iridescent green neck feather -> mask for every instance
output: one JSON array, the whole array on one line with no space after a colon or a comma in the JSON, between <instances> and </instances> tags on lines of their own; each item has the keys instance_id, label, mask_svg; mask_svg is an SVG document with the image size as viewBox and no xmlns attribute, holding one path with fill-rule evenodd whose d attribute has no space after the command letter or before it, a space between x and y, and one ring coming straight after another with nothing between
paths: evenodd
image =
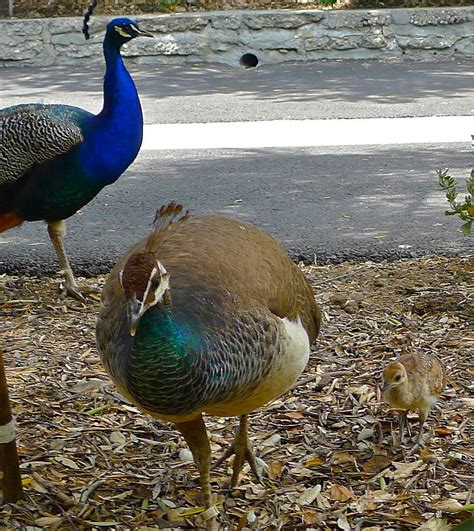
<instances>
[{"instance_id":1,"label":"iridescent green neck feather","mask_svg":"<svg viewBox=\"0 0 474 531\"><path fill-rule=\"evenodd\" d=\"M202 355L202 336L196 326L186 323L176 323L170 308L154 307L145 313L140 322L128 363L129 385L130 390L136 399L144 406L154 411L165 414L175 414L186 411L193 405L188 401L197 398L193 392L196 368L199 364L198 360Z\"/></svg>"}]
</instances>

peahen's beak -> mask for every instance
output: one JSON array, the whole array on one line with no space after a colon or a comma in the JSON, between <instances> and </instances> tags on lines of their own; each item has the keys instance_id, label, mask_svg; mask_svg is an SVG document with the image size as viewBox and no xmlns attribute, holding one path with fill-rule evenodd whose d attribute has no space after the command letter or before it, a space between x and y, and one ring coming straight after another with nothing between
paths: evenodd
<instances>
[{"instance_id":1,"label":"peahen's beak","mask_svg":"<svg viewBox=\"0 0 474 531\"><path fill-rule=\"evenodd\" d=\"M134 299L129 302L128 307L128 320L129 332L132 337L135 336L140 320L144 312L143 304L136 299Z\"/></svg>"}]
</instances>

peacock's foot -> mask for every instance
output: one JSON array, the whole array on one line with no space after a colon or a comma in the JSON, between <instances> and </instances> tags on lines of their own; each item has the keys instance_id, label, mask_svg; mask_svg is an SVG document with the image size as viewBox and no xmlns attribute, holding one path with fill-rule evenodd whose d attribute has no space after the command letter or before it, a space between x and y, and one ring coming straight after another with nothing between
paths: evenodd
<instances>
[{"instance_id":1,"label":"peacock's foot","mask_svg":"<svg viewBox=\"0 0 474 531\"><path fill-rule=\"evenodd\" d=\"M87 286L80 289L80 291L75 281L72 283L70 282L64 281L60 283L60 288L62 297L70 297L75 299L82 303L86 304L86 296L93 294L100 294L101 290L95 286Z\"/></svg>"}]
</instances>

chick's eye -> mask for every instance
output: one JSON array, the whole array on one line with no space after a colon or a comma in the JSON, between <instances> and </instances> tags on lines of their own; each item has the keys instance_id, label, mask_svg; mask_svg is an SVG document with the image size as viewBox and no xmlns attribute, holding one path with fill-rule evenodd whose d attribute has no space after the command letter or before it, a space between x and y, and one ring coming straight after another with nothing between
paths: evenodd
<instances>
[{"instance_id":1,"label":"chick's eye","mask_svg":"<svg viewBox=\"0 0 474 531\"><path fill-rule=\"evenodd\" d=\"M402 376L398 375L395 377L395 381L400 381L401 377Z\"/></svg>"}]
</instances>

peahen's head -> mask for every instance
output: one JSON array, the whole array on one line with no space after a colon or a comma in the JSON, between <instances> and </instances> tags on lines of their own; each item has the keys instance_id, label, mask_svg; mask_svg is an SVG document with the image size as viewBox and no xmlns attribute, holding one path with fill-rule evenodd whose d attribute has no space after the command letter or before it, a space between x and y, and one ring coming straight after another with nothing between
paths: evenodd
<instances>
[{"instance_id":1,"label":"peahen's head","mask_svg":"<svg viewBox=\"0 0 474 531\"><path fill-rule=\"evenodd\" d=\"M124 44L139 36L149 37L154 38L153 34L138 27L137 23L127 18L114 18L107 26L105 39L115 44L119 48Z\"/></svg>"},{"instance_id":2,"label":"peahen's head","mask_svg":"<svg viewBox=\"0 0 474 531\"><path fill-rule=\"evenodd\" d=\"M169 289L169 275L163 265L152 253L145 252L133 254L127 261L123 269L119 275L121 284L127 300L127 306L130 334L134 336L141 318L147 310L162 301L165 292Z\"/></svg>"}]
</instances>

